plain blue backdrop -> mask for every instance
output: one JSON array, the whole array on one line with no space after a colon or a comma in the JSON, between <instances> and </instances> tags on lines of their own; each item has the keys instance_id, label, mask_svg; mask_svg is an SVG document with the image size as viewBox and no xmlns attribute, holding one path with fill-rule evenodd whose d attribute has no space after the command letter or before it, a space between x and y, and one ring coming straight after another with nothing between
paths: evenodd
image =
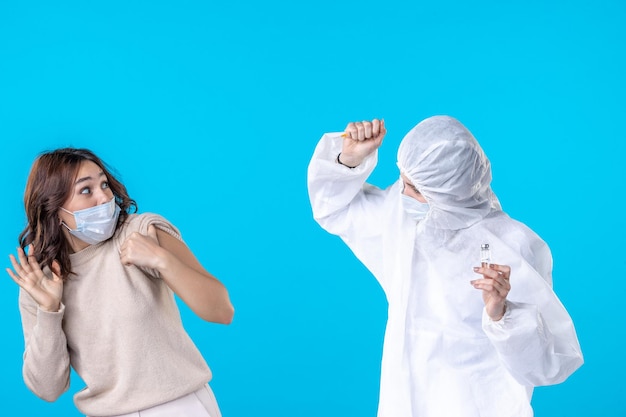
<instances>
[{"instance_id":1,"label":"plain blue backdrop","mask_svg":"<svg viewBox=\"0 0 626 417\"><path fill-rule=\"evenodd\" d=\"M1 1L0 6L0 188L2 192L0 254L13 253L24 222L22 195L29 167L39 152L62 146L89 147L117 170L142 212L158 212L176 224L200 261L228 287L237 312L231 326L204 323L181 304L184 324L214 371L213 387L225 417L264 416L375 416L387 302L375 281L338 238L327 234L313 221L306 192L306 167L316 143L324 132L342 130L349 121L384 117L389 132L380 151L380 164L369 181L385 187L398 177L394 156L401 138L417 122L436 113L456 116L475 134L493 164L494 189L507 213L539 232L553 250L555 290L574 319L587 363L562 385L537 388L533 400L536 416L626 416L623 349L626 325L622 305L626 286L625 228L623 198L625 173L626 7L624 1L383 1L155 1ZM30 394L21 377L22 334L17 306L17 286L6 276L0 283L0 306L4 324L2 352L3 386L0 397L4 415L79 417L71 396L84 385L74 374L70 390L53 405Z\"/></svg>"}]
</instances>

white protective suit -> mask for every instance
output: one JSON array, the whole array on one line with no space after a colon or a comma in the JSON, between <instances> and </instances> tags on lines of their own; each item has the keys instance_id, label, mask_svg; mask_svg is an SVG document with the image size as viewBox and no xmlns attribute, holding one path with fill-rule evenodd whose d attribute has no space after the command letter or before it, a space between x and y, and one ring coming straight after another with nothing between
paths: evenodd
<instances>
[{"instance_id":1,"label":"white protective suit","mask_svg":"<svg viewBox=\"0 0 626 417\"><path fill-rule=\"evenodd\" d=\"M339 133L325 134L317 146L308 170L309 194L315 219L327 231L340 237L380 282L388 302L388 319L383 350L378 417L521 417L533 415L530 403L533 387L561 383L584 362L571 318L551 288L552 259L549 248L531 229L505 215L490 187L491 175L490 163L471 133L454 118L437 115L421 122L406 135L398 150L398 166L428 201L430 209L425 218L417 223L406 215L401 203L402 180L383 190L365 182L377 163L377 153L370 154L358 167L351 169L335 162L343 141ZM483 278L472 269L480 264L480 247L484 243L490 244L492 263L511 266L511 289L506 300L506 313L500 321L492 322L485 312L482 292L471 285L470 280Z\"/></svg>"}]
</instances>

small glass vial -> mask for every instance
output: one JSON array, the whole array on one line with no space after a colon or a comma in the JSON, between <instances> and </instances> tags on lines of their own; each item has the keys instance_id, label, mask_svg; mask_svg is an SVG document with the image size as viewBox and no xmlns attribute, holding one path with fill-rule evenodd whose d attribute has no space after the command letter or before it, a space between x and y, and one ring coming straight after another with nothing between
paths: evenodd
<instances>
[{"instance_id":1,"label":"small glass vial","mask_svg":"<svg viewBox=\"0 0 626 417\"><path fill-rule=\"evenodd\" d=\"M481 245L480 254L481 262L481 266L484 268L488 267L491 262L491 255L489 247L489 244L486 243Z\"/></svg>"}]
</instances>

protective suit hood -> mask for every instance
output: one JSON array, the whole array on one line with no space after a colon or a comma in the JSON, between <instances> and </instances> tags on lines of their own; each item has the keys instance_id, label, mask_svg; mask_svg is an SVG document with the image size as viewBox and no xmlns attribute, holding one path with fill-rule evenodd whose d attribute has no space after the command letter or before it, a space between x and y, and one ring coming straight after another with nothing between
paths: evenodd
<instances>
[{"instance_id":1,"label":"protective suit hood","mask_svg":"<svg viewBox=\"0 0 626 417\"><path fill-rule=\"evenodd\" d=\"M397 163L400 170L422 194L431 206L428 216L421 222L426 226L442 229L457 230L469 227L487 216L490 212L501 209L499 202L489 186L492 178L489 161L471 132L457 120L448 116L434 116L424 120L414 127L403 139L398 150Z\"/></svg>"}]
</instances>

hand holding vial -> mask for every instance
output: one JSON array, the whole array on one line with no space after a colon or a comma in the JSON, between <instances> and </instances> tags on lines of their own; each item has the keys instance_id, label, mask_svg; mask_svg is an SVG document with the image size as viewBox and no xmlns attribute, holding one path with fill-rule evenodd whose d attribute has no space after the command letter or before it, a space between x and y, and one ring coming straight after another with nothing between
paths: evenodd
<instances>
[{"instance_id":1,"label":"hand holding vial","mask_svg":"<svg viewBox=\"0 0 626 417\"><path fill-rule=\"evenodd\" d=\"M500 265L491 263L491 256L489 244L482 244L480 253L481 263L481 267L474 267L474 272L483 275L483 278L474 280L470 282L474 288L482 290L483 300L485 304L486 311L492 321L499 321L504 315L506 307L506 298L511 288L509 280L510 278L511 268L507 265Z\"/></svg>"}]
</instances>

